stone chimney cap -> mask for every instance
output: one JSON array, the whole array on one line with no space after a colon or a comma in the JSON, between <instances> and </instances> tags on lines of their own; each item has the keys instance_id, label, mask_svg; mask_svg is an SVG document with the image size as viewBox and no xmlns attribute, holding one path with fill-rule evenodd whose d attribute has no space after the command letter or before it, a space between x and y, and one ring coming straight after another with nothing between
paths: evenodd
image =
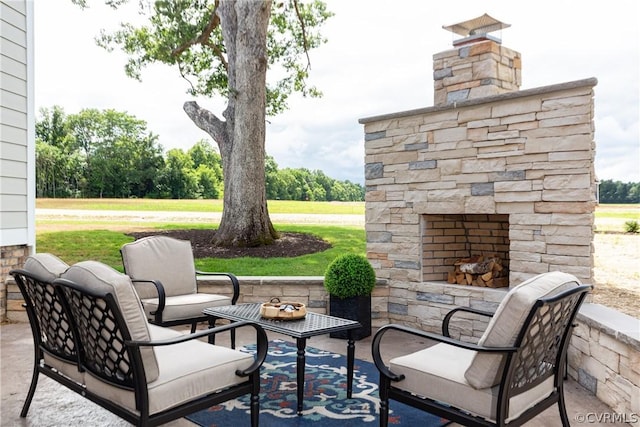
<instances>
[{"instance_id":1,"label":"stone chimney cap","mask_svg":"<svg viewBox=\"0 0 640 427\"><path fill-rule=\"evenodd\" d=\"M464 37L484 35L490 32L499 30L510 27L510 25L502 22L492 17L485 13L481 16L470 20L447 26L443 26L443 28L454 33Z\"/></svg>"}]
</instances>

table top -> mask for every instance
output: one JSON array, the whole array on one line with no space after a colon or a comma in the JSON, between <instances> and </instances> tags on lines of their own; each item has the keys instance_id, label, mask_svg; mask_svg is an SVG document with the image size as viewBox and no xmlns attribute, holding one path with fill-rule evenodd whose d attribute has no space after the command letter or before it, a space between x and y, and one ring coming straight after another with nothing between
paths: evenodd
<instances>
[{"instance_id":1,"label":"table top","mask_svg":"<svg viewBox=\"0 0 640 427\"><path fill-rule=\"evenodd\" d=\"M303 338L320 335L357 328L361 326L359 322L351 320L307 311L304 318L296 320L279 320L263 318L260 313L261 303L247 303L242 304L212 307L202 311L206 315L236 321L252 321L259 324L265 329L284 334L296 338Z\"/></svg>"}]
</instances>

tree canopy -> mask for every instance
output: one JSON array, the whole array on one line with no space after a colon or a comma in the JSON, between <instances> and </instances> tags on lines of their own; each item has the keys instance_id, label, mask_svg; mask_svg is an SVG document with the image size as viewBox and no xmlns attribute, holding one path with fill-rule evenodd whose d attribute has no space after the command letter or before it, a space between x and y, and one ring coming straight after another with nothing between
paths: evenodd
<instances>
[{"instance_id":1,"label":"tree canopy","mask_svg":"<svg viewBox=\"0 0 640 427\"><path fill-rule=\"evenodd\" d=\"M218 145L221 157L224 180L222 221L214 237L214 244L226 246L253 246L271 243L279 237L268 216L265 177L265 125L267 115L276 114L286 109L288 98L293 91L312 96L320 95L315 88L307 86L309 66L309 51L325 42L318 30L331 15L321 1L284 0L274 2L270 0L139 0L140 15L147 20L142 24L123 23L119 30L111 33L101 32L97 43L107 49L119 48L129 56L125 71L128 76L140 79L142 69L152 63L162 63L174 67L189 84L190 95L219 96L226 98L227 104L221 114L206 110L194 101L185 102L183 108L194 124L209 134ZM128 0L104 0L116 9ZM87 6L87 0L71 0L82 6Z\"/></svg>"},{"instance_id":2,"label":"tree canopy","mask_svg":"<svg viewBox=\"0 0 640 427\"><path fill-rule=\"evenodd\" d=\"M174 148L165 152L154 134L148 130L145 122L125 113L109 110L85 109L76 114L66 114L59 105L48 109L43 107L36 122L36 193L38 197L131 198L218 199L223 197L223 178L221 157L216 147L207 139L197 141L187 150ZM279 168L273 157L266 156L266 176L267 198L274 200L359 201L364 200L364 189L362 185L330 178L321 171L302 168Z\"/></svg>"},{"instance_id":3,"label":"tree canopy","mask_svg":"<svg viewBox=\"0 0 640 427\"><path fill-rule=\"evenodd\" d=\"M636 204L640 203L640 182L633 183L633 182L624 183L620 181L604 180L599 183L599 199L600 203L619 204Z\"/></svg>"}]
</instances>

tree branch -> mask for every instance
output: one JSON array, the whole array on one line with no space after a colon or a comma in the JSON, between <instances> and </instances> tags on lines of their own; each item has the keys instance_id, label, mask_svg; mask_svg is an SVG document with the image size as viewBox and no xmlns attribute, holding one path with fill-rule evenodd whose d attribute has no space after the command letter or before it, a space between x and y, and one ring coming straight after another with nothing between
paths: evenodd
<instances>
[{"instance_id":1,"label":"tree branch","mask_svg":"<svg viewBox=\"0 0 640 427\"><path fill-rule=\"evenodd\" d=\"M198 127L209 134L219 146L222 152L223 151L228 140L226 131L225 122L221 121L216 115L201 107L194 101L189 101L184 103L183 110Z\"/></svg>"},{"instance_id":2,"label":"tree branch","mask_svg":"<svg viewBox=\"0 0 640 427\"><path fill-rule=\"evenodd\" d=\"M298 0L294 0L294 5L296 13L297 18L298 16L298 21L300 22L303 38L303 46L307 60L307 71L310 67L310 60L307 41L306 28L298 7Z\"/></svg>"},{"instance_id":3,"label":"tree branch","mask_svg":"<svg viewBox=\"0 0 640 427\"><path fill-rule=\"evenodd\" d=\"M195 38L184 43L171 51L171 55L174 57L178 57L191 46L198 44L209 47L214 52L215 56L219 58L223 64L226 70L228 70L228 64L221 49L215 44L210 42L210 36L214 29L220 25L220 19L217 14L217 10L219 5L219 0L216 0L214 4L214 9L206 26L201 34Z\"/></svg>"}]
</instances>

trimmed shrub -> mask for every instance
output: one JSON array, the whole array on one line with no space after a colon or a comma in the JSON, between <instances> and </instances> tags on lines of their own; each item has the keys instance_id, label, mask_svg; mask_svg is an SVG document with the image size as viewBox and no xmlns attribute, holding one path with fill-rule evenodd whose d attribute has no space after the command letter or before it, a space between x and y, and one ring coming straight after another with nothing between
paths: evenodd
<instances>
[{"instance_id":1,"label":"trimmed shrub","mask_svg":"<svg viewBox=\"0 0 640 427\"><path fill-rule=\"evenodd\" d=\"M371 294L375 286L376 281L375 272L369 261L365 256L357 254L344 254L334 259L328 267L325 273L324 286L329 294L342 299L359 296L367 296Z\"/></svg>"}]
</instances>

